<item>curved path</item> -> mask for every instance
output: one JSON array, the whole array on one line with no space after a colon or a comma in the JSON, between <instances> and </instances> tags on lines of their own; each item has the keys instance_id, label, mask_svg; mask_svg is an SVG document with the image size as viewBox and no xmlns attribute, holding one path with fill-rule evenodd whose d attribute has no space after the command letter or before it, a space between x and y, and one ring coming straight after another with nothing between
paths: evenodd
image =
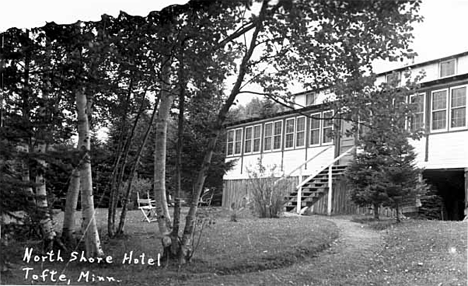
<instances>
[{"instance_id":1,"label":"curved path","mask_svg":"<svg viewBox=\"0 0 468 286\"><path fill-rule=\"evenodd\" d=\"M339 238L333 242L332 246L314 258L296 264L290 267L279 269L265 271L257 273L250 273L226 276L213 277L214 285L334 285L362 285L362 281L372 274L372 269L369 268L381 248L383 242L382 235L377 231L369 229L358 223L351 222L349 217L335 218L326 218L335 223L340 230Z\"/></svg>"}]
</instances>

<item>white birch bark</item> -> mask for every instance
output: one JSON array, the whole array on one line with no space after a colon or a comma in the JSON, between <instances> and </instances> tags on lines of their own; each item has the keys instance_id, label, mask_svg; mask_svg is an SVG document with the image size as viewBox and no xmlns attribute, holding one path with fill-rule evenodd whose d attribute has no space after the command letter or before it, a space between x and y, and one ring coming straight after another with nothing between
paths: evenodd
<instances>
[{"instance_id":1,"label":"white birch bark","mask_svg":"<svg viewBox=\"0 0 468 286\"><path fill-rule=\"evenodd\" d=\"M62 232L62 236L65 240L69 241L73 241L73 236L75 232L75 216L78 199L80 192L80 172L76 167L72 172L72 173L69 185L67 192L65 207L64 218Z\"/></svg>"},{"instance_id":2,"label":"white birch bark","mask_svg":"<svg viewBox=\"0 0 468 286\"><path fill-rule=\"evenodd\" d=\"M88 115L88 107L87 98L83 90L77 90L75 95L76 97L77 112L78 116L78 148L82 153L82 159L79 167L80 174L81 196L82 218L82 231L84 236L86 255L88 257L96 257L104 255L101 244L97 227L95 214L91 165L90 156L90 144L91 136L89 128Z\"/></svg>"},{"instance_id":3,"label":"white birch bark","mask_svg":"<svg viewBox=\"0 0 468 286\"><path fill-rule=\"evenodd\" d=\"M35 189L36 195L36 203L38 208L40 212L40 223L43 239L47 241L52 241L55 239L56 235L51 217L49 212L47 199L47 195L46 182L44 176L46 165L45 161L42 159L37 159L38 167L36 174L35 182L37 186ZM46 146L44 142L39 142L35 149L36 153L40 153L44 154L46 150Z\"/></svg>"},{"instance_id":4,"label":"white birch bark","mask_svg":"<svg viewBox=\"0 0 468 286\"><path fill-rule=\"evenodd\" d=\"M169 91L170 71L170 61L167 59L163 59L163 66L161 74L162 80L160 98L160 104L156 121L154 161L154 192L157 203L156 208L156 212L158 216L158 224L160 232L164 235L163 244L166 248L170 242L169 234L171 230L172 223L167 202L166 189L166 152L167 126L171 108L174 98L173 94Z\"/></svg>"}]
</instances>

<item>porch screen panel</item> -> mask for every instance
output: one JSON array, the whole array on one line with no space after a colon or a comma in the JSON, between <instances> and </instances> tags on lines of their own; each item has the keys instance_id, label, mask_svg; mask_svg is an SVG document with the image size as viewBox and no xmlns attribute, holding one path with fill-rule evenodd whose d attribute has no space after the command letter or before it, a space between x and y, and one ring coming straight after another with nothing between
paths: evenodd
<instances>
[{"instance_id":1,"label":"porch screen panel","mask_svg":"<svg viewBox=\"0 0 468 286\"><path fill-rule=\"evenodd\" d=\"M252 127L246 127L245 130L245 134L244 149L244 153L251 153L252 151Z\"/></svg>"},{"instance_id":2,"label":"porch screen panel","mask_svg":"<svg viewBox=\"0 0 468 286\"><path fill-rule=\"evenodd\" d=\"M432 130L438 130L445 129L447 125L446 125L447 103L447 92L448 91L444 90L443 91L439 91L435 92L432 93Z\"/></svg>"},{"instance_id":3,"label":"porch screen panel","mask_svg":"<svg viewBox=\"0 0 468 286\"><path fill-rule=\"evenodd\" d=\"M235 132L235 139L234 150L234 154L241 154L242 138L242 129L236 129Z\"/></svg>"},{"instance_id":4,"label":"porch screen panel","mask_svg":"<svg viewBox=\"0 0 468 286\"><path fill-rule=\"evenodd\" d=\"M227 145L226 150L227 156L233 155L234 153L234 130L229 130L227 133Z\"/></svg>"},{"instance_id":5,"label":"porch screen panel","mask_svg":"<svg viewBox=\"0 0 468 286\"><path fill-rule=\"evenodd\" d=\"M293 118L286 120L285 135L285 148L293 148L294 146L294 141L295 123L295 119Z\"/></svg>"},{"instance_id":6,"label":"porch screen panel","mask_svg":"<svg viewBox=\"0 0 468 286\"><path fill-rule=\"evenodd\" d=\"M273 145L273 149L276 150L281 149L281 145L282 129L282 121L278 121L274 123L274 132Z\"/></svg>"},{"instance_id":7,"label":"porch screen panel","mask_svg":"<svg viewBox=\"0 0 468 286\"><path fill-rule=\"evenodd\" d=\"M304 146L305 142L305 117L298 117L296 121L296 147L300 147Z\"/></svg>"},{"instance_id":8,"label":"porch screen panel","mask_svg":"<svg viewBox=\"0 0 468 286\"><path fill-rule=\"evenodd\" d=\"M320 142L320 115L318 112L317 114L313 114L311 115L310 124L310 145L318 145Z\"/></svg>"},{"instance_id":9,"label":"porch screen panel","mask_svg":"<svg viewBox=\"0 0 468 286\"><path fill-rule=\"evenodd\" d=\"M332 133L333 127L333 120L332 118L331 120L333 114L330 110L329 112L325 112L323 113L323 117L325 118L323 122L323 143L329 143L333 141ZM329 118L331 119L327 119L328 118Z\"/></svg>"},{"instance_id":10,"label":"porch screen panel","mask_svg":"<svg viewBox=\"0 0 468 286\"><path fill-rule=\"evenodd\" d=\"M416 131L422 129L424 126L424 94L417 94L419 95L412 96L410 99L412 104L416 105L415 106L414 114L413 115L410 119L410 130L412 131Z\"/></svg>"},{"instance_id":11,"label":"porch screen panel","mask_svg":"<svg viewBox=\"0 0 468 286\"><path fill-rule=\"evenodd\" d=\"M451 90L451 128L464 127L466 126L466 87L461 87L459 88L455 88Z\"/></svg>"},{"instance_id":12,"label":"porch screen panel","mask_svg":"<svg viewBox=\"0 0 468 286\"><path fill-rule=\"evenodd\" d=\"M260 151L261 133L261 125L256 125L255 127L254 125L253 138L253 152L258 152Z\"/></svg>"},{"instance_id":13,"label":"porch screen panel","mask_svg":"<svg viewBox=\"0 0 468 286\"><path fill-rule=\"evenodd\" d=\"M273 124L271 123L266 123L264 129L265 127L264 136L264 151L271 151L272 149L272 144Z\"/></svg>"}]
</instances>

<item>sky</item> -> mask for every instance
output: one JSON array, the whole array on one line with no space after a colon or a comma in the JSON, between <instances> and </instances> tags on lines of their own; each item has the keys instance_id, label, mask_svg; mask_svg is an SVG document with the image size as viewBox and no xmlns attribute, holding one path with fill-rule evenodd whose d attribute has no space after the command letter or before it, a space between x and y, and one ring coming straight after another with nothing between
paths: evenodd
<instances>
[{"instance_id":1,"label":"sky","mask_svg":"<svg viewBox=\"0 0 468 286\"><path fill-rule=\"evenodd\" d=\"M74 23L79 20L88 21L97 21L105 13L116 17L121 10L132 15L146 16L152 11L159 10L171 4L183 4L188 0L63 0L0 0L4 2L0 6L0 33L12 27L25 28L39 27L53 21L59 24L67 24ZM468 50L468 35L467 31L468 25L468 0L423 0L420 13L426 19L421 23L415 24L414 41L411 47L419 54L414 63L426 61L462 52ZM378 73L400 67L407 63L395 63L379 62L374 65L374 71Z\"/></svg>"}]
</instances>

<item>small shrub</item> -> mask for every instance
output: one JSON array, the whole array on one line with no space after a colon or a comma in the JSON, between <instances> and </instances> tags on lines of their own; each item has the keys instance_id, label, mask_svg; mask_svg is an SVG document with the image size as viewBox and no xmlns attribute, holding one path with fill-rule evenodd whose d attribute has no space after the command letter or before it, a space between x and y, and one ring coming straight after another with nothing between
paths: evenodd
<instances>
[{"instance_id":1,"label":"small shrub","mask_svg":"<svg viewBox=\"0 0 468 286\"><path fill-rule=\"evenodd\" d=\"M251 187L251 198L250 205L254 213L260 218L278 218L282 214L284 210L285 196L287 196L289 180L287 179L276 180L275 173L276 166L271 167L269 170L261 165L260 160L257 165L257 170L248 169L247 171L250 178L249 183Z\"/></svg>"}]
</instances>

